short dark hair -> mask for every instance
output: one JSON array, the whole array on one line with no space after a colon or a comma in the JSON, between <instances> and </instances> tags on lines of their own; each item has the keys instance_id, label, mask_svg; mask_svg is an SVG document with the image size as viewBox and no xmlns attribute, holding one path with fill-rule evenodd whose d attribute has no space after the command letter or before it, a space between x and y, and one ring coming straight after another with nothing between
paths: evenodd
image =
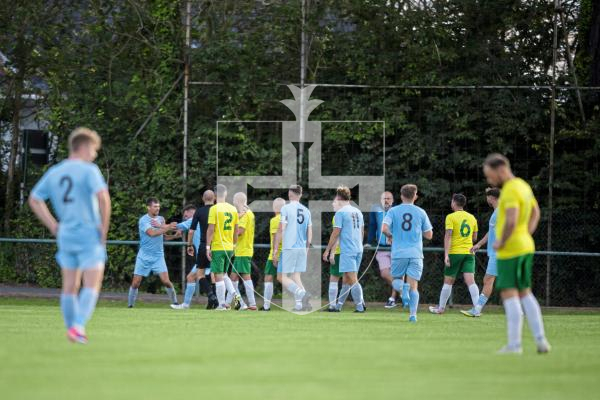
<instances>
[{"instance_id":1,"label":"short dark hair","mask_svg":"<svg viewBox=\"0 0 600 400\"><path fill-rule=\"evenodd\" d=\"M300 196L301 194L302 196L302 186L300 185L294 184L289 187L289 191L291 191L296 194Z\"/></svg>"},{"instance_id":2,"label":"short dark hair","mask_svg":"<svg viewBox=\"0 0 600 400\"><path fill-rule=\"evenodd\" d=\"M184 206L183 211L184 212L188 211L189 210L195 210L198 208L193 204L188 204Z\"/></svg>"},{"instance_id":3,"label":"short dark hair","mask_svg":"<svg viewBox=\"0 0 600 400\"><path fill-rule=\"evenodd\" d=\"M340 198L341 200L345 201L349 201L351 198L351 192L349 188L345 186L339 186L336 190L336 196Z\"/></svg>"},{"instance_id":4,"label":"short dark hair","mask_svg":"<svg viewBox=\"0 0 600 400\"><path fill-rule=\"evenodd\" d=\"M499 153L492 153L485 158L484 164L493 169L496 169L502 166L510 167L510 163L507 157Z\"/></svg>"},{"instance_id":5,"label":"short dark hair","mask_svg":"<svg viewBox=\"0 0 600 400\"><path fill-rule=\"evenodd\" d=\"M159 204L159 200L155 197L149 197L148 199L147 197L146 204L147 206L151 206L153 204Z\"/></svg>"},{"instance_id":6,"label":"short dark hair","mask_svg":"<svg viewBox=\"0 0 600 400\"><path fill-rule=\"evenodd\" d=\"M217 184L215 187L215 192L217 197L220 198L224 197L225 196L227 192L227 188L225 185L221 184Z\"/></svg>"},{"instance_id":7,"label":"short dark hair","mask_svg":"<svg viewBox=\"0 0 600 400\"><path fill-rule=\"evenodd\" d=\"M452 199L453 202L460 207L464 207L467 203L467 199L466 196L460 193L456 194L453 194Z\"/></svg>"},{"instance_id":8,"label":"short dark hair","mask_svg":"<svg viewBox=\"0 0 600 400\"><path fill-rule=\"evenodd\" d=\"M493 187L494 188L490 187L492 188L487 188L485 192L486 194L486 196L490 196L496 198L497 200L500 196L500 189Z\"/></svg>"},{"instance_id":9,"label":"short dark hair","mask_svg":"<svg viewBox=\"0 0 600 400\"><path fill-rule=\"evenodd\" d=\"M407 199L411 200L415 198L418 189L416 185L412 184L406 184L401 187L401 196L402 196Z\"/></svg>"}]
</instances>

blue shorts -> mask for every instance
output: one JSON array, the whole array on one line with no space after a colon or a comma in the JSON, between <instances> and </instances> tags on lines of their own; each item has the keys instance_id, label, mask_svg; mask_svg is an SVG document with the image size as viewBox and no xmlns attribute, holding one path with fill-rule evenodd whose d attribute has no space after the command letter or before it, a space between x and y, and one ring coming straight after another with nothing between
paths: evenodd
<instances>
[{"instance_id":1,"label":"blue shorts","mask_svg":"<svg viewBox=\"0 0 600 400\"><path fill-rule=\"evenodd\" d=\"M105 247L98 242L78 251L71 251L63 250L59 248L56 254L56 260L60 267L66 269L79 269L83 270L92 269L96 267L100 264L104 265L106 262L107 256Z\"/></svg>"},{"instance_id":2,"label":"blue shorts","mask_svg":"<svg viewBox=\"0 0 600 400\"><path fill-rule=\"evenodd\" d=\"M295 249L283 249L278 265L277 272L280 273L286 273L286 274L298 272L301 273L306 271L307 263L307 248L297 248Z\"/></svg>"},{"instance_id":3,"label":"blue shorts","mask_svg":"<svg viewBox=\"0 0 600 400\"><path fill-rule=\"evenodd\" d=\"M339 268L339 273L354 272L358 272L361 262L363 253L358 253L350 254L342 252L340 255Z\"/></svg>"},{"instance_id":4,"label":"blue shorts","mask_svg":"<svg viewBox=\"0 0 600 400\"><path fill-rule=\"evenodd\" d=\"M421 278L423 270L423 259L419 258L392 258L392 264L391 271L393 278L401 278L405 275L417 281L419 281Z\"/></svg>"},{"instance_id":5,"label":"blue shorts","mask_svg":"<svg viewBox=\"0 0 600 400\"><path fill-rule=\"evenodd\" d=\"M486 272L487 275L491 275L496 277L498 276L497 261L496 257L490 257L489 259L488 257L488 262Z\"/></svg>"},{"instance_id":6,"label":"blue shorts","mask_svg":"<svg viewBox=\"0 0 600 400\"><path fill-rule=\"evenodd\" d=\"M136 259L136 263L134 273L136 275L147 277L152 273L156 275L164 272L168 272L166 264L164 257L159 257L153 260L143 259L139 255Z\"/></svg>"}]
</instances>

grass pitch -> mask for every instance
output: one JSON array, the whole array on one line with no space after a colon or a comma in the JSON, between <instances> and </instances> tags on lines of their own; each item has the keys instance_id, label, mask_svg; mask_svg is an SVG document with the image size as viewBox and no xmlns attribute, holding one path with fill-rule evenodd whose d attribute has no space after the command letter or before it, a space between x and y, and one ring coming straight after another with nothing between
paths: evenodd
<instances>
[{"instance_id":1,"label":"grass pitch","mask_svg":"<svg viewBox=\"0 0 600 400\"><path fill-rule=\"evenodd\" d=\"M369 308L366 314L352 314L350 305L340 314L320 313L298 316L285 312L211 312L198 307L185 311L173 311L167 305L141 304L136 309L126 309L123 303L101 302L88 329L91 341L86 347L66 342L57 301L0 299L0 397L4 399L200 399L259 400L275 399L386 399L397 398L420 399L583 399L598 396L600 389L600 313L545 312L547 334L554 348L550 355L537 355L526 326L523 356L498 356L493 353L505 342L504 317L500 310L490 311L478 319L469 319L452 310L443 316L431 315L422 310L417 325L408 324L405 311Z\"/></svg>"}]
</instances>

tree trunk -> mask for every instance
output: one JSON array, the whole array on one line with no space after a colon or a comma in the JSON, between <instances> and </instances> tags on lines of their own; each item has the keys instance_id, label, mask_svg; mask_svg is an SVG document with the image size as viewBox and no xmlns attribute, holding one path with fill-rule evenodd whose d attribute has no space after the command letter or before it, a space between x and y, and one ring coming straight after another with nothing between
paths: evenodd
<instances>
[{"instance_id":1,"label":"tree trunk","mask_svg":"<svg viewBox=\"0 0 600 400\"><path fill-rule=\"evenodd\" d=\"M14 90L12 100L13 104L12 109L13 114L12 118L11 141L10 152L7 175L5 198L5 209L3 225L5 235L10 233L10 223L13 213L15 197L15 177L17 158L20 148L20 139L21 135L20 124L20 117L22 105L23 81L23 75L19 73L15 79Z\"/></svg>"},{"instance_id":2,"label":"tree trunk","mask_svg":"<svg viewBox=\"0 0 600 400\"><path fill-rule=\"evenodd\" d=\"M590 26L589 39L589 49L591 60L591 77L590 86L600 86L600 1L594 1L593 4Z\"/></svg>"}]
</instances>

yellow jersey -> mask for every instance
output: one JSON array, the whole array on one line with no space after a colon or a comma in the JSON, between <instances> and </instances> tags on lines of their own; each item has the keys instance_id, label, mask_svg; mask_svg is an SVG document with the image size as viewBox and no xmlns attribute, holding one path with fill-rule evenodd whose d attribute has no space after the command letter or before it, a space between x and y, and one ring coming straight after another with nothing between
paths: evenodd
<instances>
[{"instance_id":1,"label":"yellow jersey","mask_svg":"<svg viewBox=\"0 0 600 400\"><path fill-rule=\"evenodd\" d=\"M535 252L535 244L533 238L529 232L529 223L533 208L537 206L537 201L530 186L525 181L520 178L515 178L503 184L498 204L498 214L496 228L496 240L501 240L506 220L506 210L514 208L518 209L518 217L513 232L506 242L503 248L497 251L497 255L498 259L508 259Z\"/></svg>"},{"instance_id":2,"label":"yellow jersey","mask_svg":"<svg viewBox=\"0 0 600 400\"><path fill-rule=\"evenodd\" d=\"M270 252L268 256L268 260L272 261L273 257L273 251L274 237L278 230L281 218L281 214L277 214L277 215L271 218L270 221L269 235L270 237ZM280 241L279 246L278 254L281 254L282 246L282 241Z\"/></svg>"},{"instance_id":3,"label":"yellow jersey","mask_svg":"<svg viewBox=\"0 0 600 400\"><path fill-rule=\"evenodd\" d=\"M338 244L335 250L335 255L337 255L341 254L341 250L339 244L339 236L338 239ZM335 215L332 219L332 225L335 225Z\"/></svg>"},{"instance_id":4,"label":"yellow jersey","mask_svg":"<svg viewBox=\"0 0 600 400\"><path fill-rule=\"evenodd\" d=\"M237 245L235 251L235 256L246 257L252 257L253 255L254 236L255 230L255 216L249 208L239 219L238 227L244 229L244 233L238 237Z\"/></svg>"},{"instance_id":5,"label":"yellow jersey","mask_svg":"<svg viewBox=\"0 0 600 400\"><path fill-rule=\"evenodd\" d=\"M448 214L445 221L445 230L452 230L451 243L449 251L449 254L470 254L470 250L473 246L473 234L478 231L477 219L471 214L463 210Z\"/></svg>"},{"instance_id":6,"label":"yellow jersey","mask_svg":"<svg viewBox=\"0 0 600 400\"><path fill-rule=\"evenodd\" d=\"M225 250L230 251L234 249L233 238L235 229L238 224L238 214L236 208L230 204L225 202L223 203L218 203L209 209L208 224L214 224L214 233L211 244L211 249L214 251L221 251Z\"/></svg>"}]
</instances>

